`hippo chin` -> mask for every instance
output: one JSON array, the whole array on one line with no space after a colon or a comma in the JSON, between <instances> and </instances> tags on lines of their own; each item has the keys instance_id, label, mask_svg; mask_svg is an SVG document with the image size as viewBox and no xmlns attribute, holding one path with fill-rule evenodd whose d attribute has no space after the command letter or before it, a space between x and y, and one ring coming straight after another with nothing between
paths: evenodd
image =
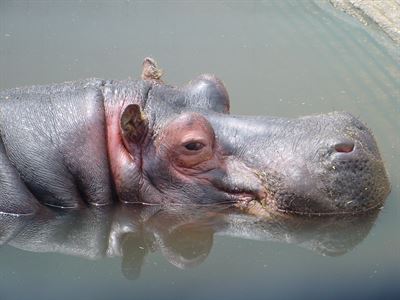
<instances>
[{"instance_id":1,"label":"hippo chin","mask_svg":"<svg viewBox=\"0 0 400 300\"><path fill-rule=\"evenodd\" d=\"M229 96L222 82L212 75L202 75L181 89L167 85L161 81L161 73L154 61L146 58L141 80L109 81L95 79L44 86L36 86L7 90L0 93L0 212L14 214L34 214L41 204L66 208L78 208L88 204L100 206L110 204L116 199L127 203L190 204L232 203L241 208L252 211L280 211L304 214L329 214L354 213L380 206L389 193L390 184L375 141L370 131L357 119L348 113L336 112L293 119L270 117L229 116Z\"/></svg>"}]
</instances>

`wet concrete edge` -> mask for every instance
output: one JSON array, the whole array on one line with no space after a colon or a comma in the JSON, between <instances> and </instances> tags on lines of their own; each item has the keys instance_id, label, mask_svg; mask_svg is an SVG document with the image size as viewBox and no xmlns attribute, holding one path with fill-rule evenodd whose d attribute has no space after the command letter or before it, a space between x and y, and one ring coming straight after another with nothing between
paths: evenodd
<instances>
[{"instance_id":1,"label":"wet concrete edge","mask_svg":"<svg viewBox=\"0 0 400 300\"><path fill-rule=\"evenodd\" d=\"M354 17L365 25L368 25L374 23L381 29L396 43L400 45L400 0L328 0L334 7L339 9Z\"/></svg>"}]
</instances>

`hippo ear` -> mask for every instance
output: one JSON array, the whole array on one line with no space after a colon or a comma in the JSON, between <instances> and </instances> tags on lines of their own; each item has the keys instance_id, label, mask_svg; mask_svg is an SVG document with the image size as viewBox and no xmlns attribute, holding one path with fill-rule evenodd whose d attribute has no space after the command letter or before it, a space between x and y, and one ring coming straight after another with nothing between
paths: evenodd
<instances>
[{"instance_id":1,"label":"hippo ear","mask_svg":"<svg viewBox=\"0 0 400 300\"><path fill-rule=\"evenodd\" d=\"M143 68L141 76L142 80L149 80L154 82L155 83L162 83L161 76L163 75L163 71L158 67L157 62L153 59L147 56L144 60L143 64Z\"/></svg>"},{"instance_id":2,"label":"hippo ear","mask_svg":"<svg viewBox=\"0 0 400 300\"><path fill-rule=\"evenodd\" d=\"M228 93L223 83L216 76L208 74L203 74L196 79L190 82L185 88L186 94L185 99L188 104L193 107L205 108L211 110L222 113L229 114L230 108L230 102Z\"/></svg>"},{"instance_id":3,"label":"hippo ear","mask_svg":"<svg viewBox=\"0 0 400 300\"><path fill-rule=\"evenodd\" d=\"M135 104L129 104L125 109L122 114L120 123L121 129L122 134L125 139L130 142L139 143L145 135L147 131L148 127L148 121L145 115L142 111L139 105Z\"/></svg>"}]
</instances>

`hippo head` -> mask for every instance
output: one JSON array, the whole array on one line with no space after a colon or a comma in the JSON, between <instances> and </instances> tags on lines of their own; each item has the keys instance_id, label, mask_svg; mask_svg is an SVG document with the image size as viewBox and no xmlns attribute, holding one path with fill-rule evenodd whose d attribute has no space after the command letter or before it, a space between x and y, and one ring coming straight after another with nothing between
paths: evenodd
<instances>
[{"instance_id":1,"label":"hippo head","mask_svg":"<svg viewBox=\"0 0 400 300\"><path fill-rule=\"evenodd\" d=\"M221 81L210 75L203 75L180 89L166 85L159 81L151 81L141 104L128 104L121 112L120 127L124 148L129 152L130 164L134 165L133 171L125 171L116 178L130 177L117 193L124 202L199 204L208 204L232 202L243 209L255 205L268 211L279 211L304 214L329 214L354 213L381 206L390 189L388 179L375 141L371 133L358 119L347 113L336 112L292 119L271 117L229 116L229 97ZM133 198L132 186L141 193Z\"/></svg>"}]
</instances>

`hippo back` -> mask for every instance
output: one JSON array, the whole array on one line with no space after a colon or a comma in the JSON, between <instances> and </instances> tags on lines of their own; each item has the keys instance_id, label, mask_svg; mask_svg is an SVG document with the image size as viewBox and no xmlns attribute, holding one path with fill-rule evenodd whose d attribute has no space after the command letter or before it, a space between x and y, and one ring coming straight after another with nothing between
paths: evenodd
<instances>
[{"instance_id":1,"label":"hippo back","mask_svg":"<svg viewBox=\"0 0 400 300\"><path fill-rule=\"evenodd\" d=\"M6 189L7 181L12 183L18 180L26 186L26 195L34 196L41 202L51 206L66 207L80 207L86 201L92 204L101 205L110 203L113 197L111 179L107 157L106 132L106 126L103 95L100 88L107 82L97 79L88 80L52 85L18 88L4 91L0 93L0 163L1 167L0 187L0 198L6 197ZM3 166L9 168L8 175L3 170Z\"/></svg>"}]
</instances>

